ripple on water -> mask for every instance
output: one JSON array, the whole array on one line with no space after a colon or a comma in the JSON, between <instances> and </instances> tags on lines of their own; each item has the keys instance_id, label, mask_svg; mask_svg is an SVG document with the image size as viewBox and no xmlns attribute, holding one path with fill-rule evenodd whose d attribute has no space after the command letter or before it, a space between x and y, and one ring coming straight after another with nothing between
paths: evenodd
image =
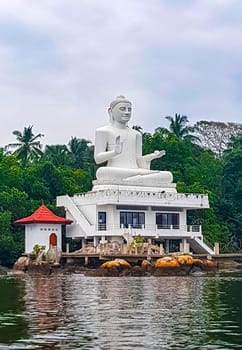
<instances>
[{"instance_id":1,"label":"ripple on water","mask_svg":"<svg viewBox=\"0 0 242 350\"><path fill-rule=\"evenodd\" d=\"M102 350L165 349L208 350L217 349L241 349L242 339L242 303L239 297L242 284L242 279L230 277L213 277L199 276L195 277L127 278L92 278L74 275L42 276L26 277L14 280L8 287L14 288L16 300L15 311L10 307L0 308L0 332L9 332L9 338L0 339L0 349L98 349Z\"/></svg>"}]
</instances>

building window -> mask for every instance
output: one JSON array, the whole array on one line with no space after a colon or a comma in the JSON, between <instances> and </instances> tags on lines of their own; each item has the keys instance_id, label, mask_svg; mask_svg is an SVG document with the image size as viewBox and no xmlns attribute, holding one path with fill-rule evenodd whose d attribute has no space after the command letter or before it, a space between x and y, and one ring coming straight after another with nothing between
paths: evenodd
<instances>
[{"instance_id":1,"label":"building window","mask_svg":"<svg viewBox=\"0 0 242 350\"><path fill-rule=\"evenodd\" d=\"M130 225L132 228L141 229L145 224L145 213L143 212L122 212L124 211L120 212L120 227L123 227L128 228Z\"/></svg>"},{"instance_id":2,"label":"building window","mask_svg":"<svg viewBox=\"0 0 242 350\"><path fill-rule=\"evenodd\" d=\"M156 213L156 224L158 229L170 229L172 225L173 230L174 229L179 229L179 214L175 213Z\"/></svg>"},{"instance_id":3,"label":"building window","mask_svg":"<svg viewBox=\"0 0 242 350\"><path fill-rule=\"evenodd\" d=\"M106 212L98 212L98 231L106 231Z\"/></svg>"}]
</instances>

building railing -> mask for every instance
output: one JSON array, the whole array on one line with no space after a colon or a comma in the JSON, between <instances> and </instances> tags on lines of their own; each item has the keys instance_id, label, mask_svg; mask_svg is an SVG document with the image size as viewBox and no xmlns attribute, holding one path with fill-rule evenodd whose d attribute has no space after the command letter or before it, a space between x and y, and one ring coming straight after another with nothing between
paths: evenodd
<instances>
[{"instance_id":1,"label":"building railing","mask_svg":"<svg viewBox=\"0 0 242 350\"><path fill-rule=\"evenodd\" d=\"M102 231L102 233L105 232L108 234L112 234L112 233L116 234L124 232L129 232L139 230L142 235L142 230L145 230L147 232L153 231L162 234L162 231L171 231L169 232L175 231L178 233L177 231L180 231L184 233L194 234L198 233L200 236L202 232L201 225L159 225L161 224L155 225L148 225L150 224L145 225L141 224L125 225L124 224L118 225L111 225L103 224L99 223L97 226L97 231Z\"/></svg>"},{"instance_id":2,"label":"building railing","mask_svg":"<svg viewBox=\"0 0 242 350\"><path fill-rule=\"evenodd\" d=\"M193 207L200 207L207 208L209 207L207 194L184 193L164 192L158 192L134 190L116 190L111 189L107 190L102 190L95 192L95 191L79 194L74 195L73 199L74 199L76 203L81 205L85 203L94 204L99 202L112 203L118 203L125 202L126 204L131 203L135 203L139 202L146 203L152 205L157 203L168 206L177 205L184 207L189 207L190 204Z\"/></svg>"},{"instance_id":3,"label":"building railing","mask_svg":"<svg viewBox=\"0 0 242 350\"><path fill-rule=\"evenodd\" d=\"M107 230L107 226L106 223L98 223L98 231L106 231Z\"/></svg>"}]
</instances>

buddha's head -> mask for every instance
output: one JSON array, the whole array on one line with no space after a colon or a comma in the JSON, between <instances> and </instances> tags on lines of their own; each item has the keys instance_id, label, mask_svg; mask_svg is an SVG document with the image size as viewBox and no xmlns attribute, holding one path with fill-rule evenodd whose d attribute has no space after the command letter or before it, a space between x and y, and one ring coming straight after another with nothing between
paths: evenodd
<instances>
[{"instance_id":1,"label":"buddha's head","mask_svg":"<svg viewBox=\"0 0 242 350\"><path fill-rule=\"evenodd\" d=\"M115 100L111 102L108 111L110 118L110 122L112 125L115 121L122 124L127 124L129 121L131 117L131 113L132 109L131 106L131 102L128 100L123 96L118 96Z\"/></svg>"}]
</instances>

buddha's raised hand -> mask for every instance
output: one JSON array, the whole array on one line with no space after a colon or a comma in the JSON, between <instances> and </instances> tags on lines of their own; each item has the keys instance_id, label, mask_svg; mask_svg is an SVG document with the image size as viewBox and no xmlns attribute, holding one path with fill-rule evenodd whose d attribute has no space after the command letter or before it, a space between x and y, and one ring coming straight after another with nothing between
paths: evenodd
<instances>
[{"instance_id":1,"label":"buddha's raised hand","mask_svg":"<svg viewBox=\"0 0 242 350\"><path fill-rule=\"evenodd\" d=\"M120 136L117 136L115 142L115 146L114 151L116 154L120 154L122 151L122 145L121 141Z\"/></svg>"}]
</instances>

